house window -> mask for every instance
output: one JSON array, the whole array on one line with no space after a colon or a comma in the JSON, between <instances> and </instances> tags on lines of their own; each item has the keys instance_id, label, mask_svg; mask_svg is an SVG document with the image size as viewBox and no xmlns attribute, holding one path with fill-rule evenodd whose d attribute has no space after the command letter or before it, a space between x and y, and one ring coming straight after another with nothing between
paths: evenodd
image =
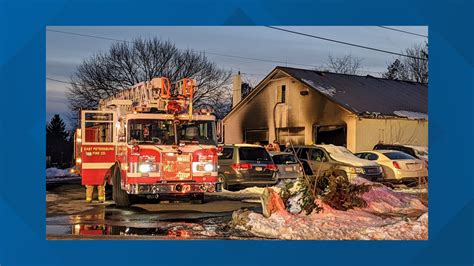
<instances>
[{"instance_id":1,"label":"house window","mask_svg":"<svg viewBox=\"0 0 474 266\"><path fill-rule=\"evenodd\" d=\"M284 85L282 85L281 90L281 102L284 103L285 103L286 99L286 86Z\"/></svg>"},{"instance_id":2,"label":"house window","mask_svg":"<svg viewBox=\"0 0 474 266\"><path fill-rule=\"evenodd\" d=\"M277 102L285 103L286 101L286 85L282 85L282 86L278 88L277 95Z\"/></svg>"}]
</instances>

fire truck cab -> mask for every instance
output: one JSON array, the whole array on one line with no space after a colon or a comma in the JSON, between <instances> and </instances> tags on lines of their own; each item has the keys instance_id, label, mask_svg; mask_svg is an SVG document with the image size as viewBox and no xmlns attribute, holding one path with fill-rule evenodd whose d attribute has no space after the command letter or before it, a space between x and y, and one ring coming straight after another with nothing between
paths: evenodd
<instances>
[{"instance_id":1,"label":"fire truck cab","mask_svg":"<svg viewBox=\"0 0 474 266\"><path fill-rule=\"evenodd\" d=\"M150 81L140 83L100 102L98 110L82 110L80 127L76 132L75 144L76 167L80 172L83 185L100 185L105 183L112 186L112 197L117 206L129 206L137 195L156 198L163 194L172 195L185 195L202 201L205 193L221 191L221 185L218 181L217 166L217 145L215 117L208 109L192 110L192 98L195 87L195 81L191 79L184 79L173 84L166 78L155 78Z\"/></svg>"}]
</instances>

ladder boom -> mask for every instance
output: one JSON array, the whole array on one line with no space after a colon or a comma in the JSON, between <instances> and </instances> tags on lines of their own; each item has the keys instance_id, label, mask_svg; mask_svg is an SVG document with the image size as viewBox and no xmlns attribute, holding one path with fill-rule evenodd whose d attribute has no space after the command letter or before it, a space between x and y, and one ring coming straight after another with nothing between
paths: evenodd
<instances>
[{"instance_id":1,"label":"ladder boom","mask_svg":"<svg viewBox=\"0 0 474 266\"><path fill-rule=\"evenodd\" d=\"M165 77L158 77L151 80L139 83L129 88L120 91L114 95L101 100L99 103L99 109L103 110L104 109L116 107L124 107L129 111L150 111L152 107L162 111L171 111L169 107L179 105L183 107L182 109L189 109L189 115L192 116L192 107L193 95L196 88L196 83L194 79L188 78L181 79L175 83L170 83L169 79Z\"/></svg>"}]
</instances>

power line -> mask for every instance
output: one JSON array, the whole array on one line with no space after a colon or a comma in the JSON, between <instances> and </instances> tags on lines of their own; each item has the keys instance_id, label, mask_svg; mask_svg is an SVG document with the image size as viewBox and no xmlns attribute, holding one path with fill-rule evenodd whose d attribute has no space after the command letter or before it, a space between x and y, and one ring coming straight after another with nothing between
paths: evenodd
<instances>
[{"instance_id":1,"label":"power line","mask_svg":"<svg viewBox=\"0 0 474 266\"><path fill-rule=\"evenodd\" d=\"M400 32L413 35L427 38L429 37L426 35L416 33L408 31L403 30L390 27L386 26L377 26L377 27L389 30Z\"/></svg>"},{"instance_id":2,"label":"power line","mask_svg":"<svg viewBox=\"0 0 474 266\"><path fill-rule=\"evenodd\" d=\"M320 65L307 64L277 60L268 59L251 57L247 57L238 55L234 55L218 53L206 51L202 51L203 53L211 55L225 57L241 59L248 60L273 63L280 64L300 66L303 66L315 68L326 68L326 66ZM83 37L87 37L106 40L113 41L132 43L135 41L131 41L119 39L104 37L99 36L95 35L83 34L65 31L54 30L46 29L49 31L59 33L79 36ZM383 72L369 71L363 71L363 72L379 74ZM184 49L179 49L182 50Z\"/></svg>"},{"instance_id":3,"label":"power line","mask_svg":"<svg viewBox=\"0 0 474 266\"><path fill-rule=\"evenodd\" d=\"M99 39L112 41L125 42L129 43L133 43L135 42L131 41L119 39L105 37L94 35L77 33L65 31L55 30L47 29L46 31L54 32L59 33L73 35L84 37L94 38Z\"/></svg>"},{"instance_id":4,"label":"power line","mask_svg":"<svg viewBox=\"0 0 474 266\"><path fill-rule=\"evenodd\" d=\"M46 79L52 81L56 82L63 83L71 85L74 85L74 83L65 81L52 78L46 77Z\"/></svg>"},{"instance_id":5,"label":"power line","mask_svg":"<svg viewBox=\"0 0 474 266\"><path fill-rule=\"evenodd\" d=\"M332 39L314 35L304 33L286 29L281 28L272 26L265 26L265 27L273 29L291 33L308 37L337 43L351 46L370 50L389 54L395 55L422 60L427 61L425 60L427 59L414 56L407 55L400 53L390 51L376 48L357 44Z\"/></svg>"},{"instance_id":6,"label":"power line","mask_svg":"<svg viewBox=\"0 0 474 266\"><path fill-rule=\"evenodd\" d=\"M321 66L308 64L296 63L291 62L274 60L257 58L240 56L224 54L215 53L211 52L204 52L207 54L219 56L235 58L250 60L257 61L268 62L282 64L286 64L303 66L312 67L323 67Z\"/></svg>"},{"instance_id":7,"label":"power line","mask_svg":"<svg viewBox=\"0 0 474 266\"><path fill-rule=\"evenodd\" d=\"M235 58L249 60L267 62L282 64L286 64L303 66L312 67L324 67L322 66L308 64L296 63L292 62L282 61L267 59L258 58L250 57L246 57L242 56L225 54L206 51L202 51L206 54L225 57ZM95 35L83 34L65 31L53 30L47 29L47 31L59 33L79 36L83 37L87 37L106 40L113 41L132 43L135 41L131 41L119 39L104 37L99 36Z\"/></svg>"}]
</instances>

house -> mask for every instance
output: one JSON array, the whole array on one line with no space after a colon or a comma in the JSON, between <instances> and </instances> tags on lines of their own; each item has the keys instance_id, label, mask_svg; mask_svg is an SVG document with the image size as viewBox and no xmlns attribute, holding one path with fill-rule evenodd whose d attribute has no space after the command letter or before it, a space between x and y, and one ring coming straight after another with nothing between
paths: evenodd
<instances>
[{"instance_id":1,"label":"house","mask_svg":"<svg viewBox=\"0 0 474 266\"><path fill-rule=\"evenodd\" d=\"M342 145L354 152L373 148L376 143L395 143L428 146L428 88L426 84L364 76L341 74L278 66L261 81L248 96L241 101L240 78L239 74L234 80L233 98L234 98L232 111L223 119L224 143L252 143L259 142L263 144L276 140L283 144L289 143L296 144L329 144Z\"/></svg>"}]
</instances>

